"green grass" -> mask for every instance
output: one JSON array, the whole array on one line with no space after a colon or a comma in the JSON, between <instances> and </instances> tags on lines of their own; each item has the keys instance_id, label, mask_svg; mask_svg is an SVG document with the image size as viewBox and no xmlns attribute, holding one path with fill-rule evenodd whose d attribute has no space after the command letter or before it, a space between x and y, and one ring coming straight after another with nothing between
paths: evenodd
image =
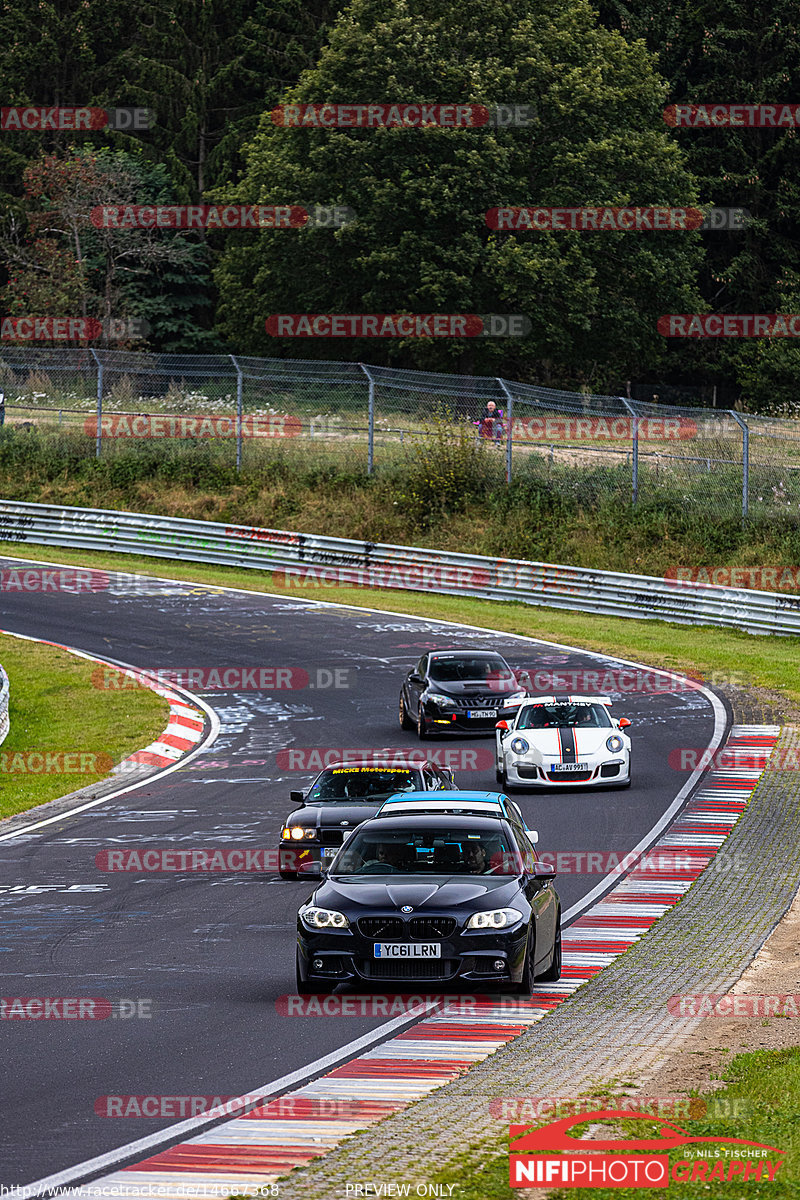
<instances>
[{"instance_id":1,"label":"green grass","mask_svg":"<svg viewBox=\"0 0 800 1200\"><path fill-rule=\"evenodd\" d=\"M0 818L21 812L98 781L108 773L107 769L97 773L51 772L39 774L9 769L22 761L15 755L83 753L109 757L115 763L150 742L164 729L168 716L167 702L148 689L116 691L96 689L91 680L97 665L54 647L0 634L0 660L10 680L10 732L0 747ZM102 764L93 758L91 765Z\"/></svg>"},{"instance_id":2,"label":"green grass","mask_svg":"<svg viewBox=\"0 0 800 1200\"><path fill-rule=\"evenodd\" d=\"M338 587L280 588L266 571L183 563L172 560L0 542L0 554L158 576L234 588L281 593L307 599L401 612L424 618L439 618L572 645L643 663L702 675L713 683L763 689L784 702L790 717L793 709L800 712L800 677L797 670L800 637L778 638L713 628L576 613L504 602L478 600L401 591Z\"/></svg>"},{"instance_id":3,"label":"green grass","mask_svg":"<svg viewBox=\"0 0 800 1200\"><path fill-rule=\"evenodd\" d=\"M772 1183L747 1181L685 1183L671 1180L668 1188L549 1188L547 1200L640 1200L645 1196L657 1200L700 1200L715 1194L755 1200L760 1197L788 1198L800 1196L800 1048L775 1051L759 1051L735 1056L721 1077L729 1085L712 1093L720 1110L744 1115L715 1118L669 1120L694 1136L746 1139L785 1150L785 1162ZM429 1182L455 1185L452 1195L460 1200L511 1200L529 1191L509 1186L508 1127L498 1122L497 1142L465 1154L461 1162L454 1168L442 1172ZM622 1121L608 1137L643 1137L655 1132L656 1124ZM671 1167L694 1156L691 1147L670 1152ZM583 1131L574 1126L572 1136Z\"/></svg>"}]
</instances>

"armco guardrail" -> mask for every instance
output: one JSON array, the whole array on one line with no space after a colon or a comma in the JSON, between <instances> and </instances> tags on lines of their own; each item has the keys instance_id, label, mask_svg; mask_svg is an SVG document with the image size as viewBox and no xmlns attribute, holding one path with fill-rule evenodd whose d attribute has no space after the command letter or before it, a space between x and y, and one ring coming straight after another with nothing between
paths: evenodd
<instances>
[{"instance_id":1,"label":"armco guardrail","mask_svg":"<svg viewBox=\"0 0 800 1200\"><path fill-rule=\"evenodd\" d=\"M0 665L0 743L3 742L9 731L9 681L4 669Z\"/></svg>"},{"instance_id":2,"label":"armco guardrail","mask_svg":"<svg viewBox=\"0 0 800 1200\"><path fill-rule=\"evenodd\" d=\"M0 540L135 554L285 573L285 583L308 589L326 583L432 592L523 603L582 612L731 627L755 633L800 634L800 597L550 564L445 552L432 549L380 544L276 530L133 513L0 501Z\"/></svg>"}]
</instances>

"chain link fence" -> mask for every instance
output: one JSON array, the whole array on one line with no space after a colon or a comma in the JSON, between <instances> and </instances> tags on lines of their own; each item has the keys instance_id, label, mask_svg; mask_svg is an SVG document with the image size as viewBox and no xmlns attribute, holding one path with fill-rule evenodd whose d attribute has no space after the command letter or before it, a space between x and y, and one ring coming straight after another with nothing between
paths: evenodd
<instances>
[{"instance_id":1,"label":"chain link fence","mask_svg":"<svg viewBox=\"0 0 800 1200\"><path fill-rule=\"evenodd\" d=\"M40 349L3 347L0 351L0 419L8 427L33 431L70 459L92 456L124 460L133 452L160 461L181 456L188 442L221 466L247 472L277 462L305 467L344 466L370 472L402 470L445 430L473 440L488 474L498 480L536 478L589 504L604 495L635 503L660 502L715 515L759 519L800 516L800 422L723 410L656 404L627 398L560 391L498 378L449 375L352 363L255 358L219 355L158 355L91 349Z\"/></svg>"}]
</instances>

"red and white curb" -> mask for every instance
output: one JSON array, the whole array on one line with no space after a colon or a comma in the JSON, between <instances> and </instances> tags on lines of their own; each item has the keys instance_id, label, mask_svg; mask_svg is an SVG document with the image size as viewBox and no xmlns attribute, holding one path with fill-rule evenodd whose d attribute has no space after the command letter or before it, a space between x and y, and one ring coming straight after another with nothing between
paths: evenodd
<instances>
[{"instance_id":1,"label":"red and white curb","mask_svg":"<svg viewBox=\"0 0 800 1200\"><path fill-rule=\"evenodd\" d=\"M206 715L200 710L191 706L176 692L156 681L146 673L128 669L117 668L123 675L131 678L139 685L143 684L168 701L170 708L170 714L167 727L156 741L127 757L115 768L115 772L122 774L142 766L168 767L173 765L202 741Z\"/></svg>"},{"instance_id":2,"label":"red and white curb","mask_svg":"<svg viewBox=\"0 0 800 1200\"><path fill-rule=\"evenodd\" d=\"M635 943L680 899L711 861L749 801L764 768L719 768L713 770L679 817L650 849L669 864L655 871L652 862L635 868L565 930L562 981L537 987L531 999L446 997L441 1008L398 1035L280 1098L263 1101L239 1116L141 1161L92 1182L122 1200L152 1194L174 1200L220 1197L270 1184L281 1175L332 1149L345 1137L431 1093L524 1032ZM778 726L738 726L733 728L726 746L768 757L781 731ZM345 997L304 997L307 1012L316 1001L323 1016L325 1003Z\"/></svg>"}]
</instances>

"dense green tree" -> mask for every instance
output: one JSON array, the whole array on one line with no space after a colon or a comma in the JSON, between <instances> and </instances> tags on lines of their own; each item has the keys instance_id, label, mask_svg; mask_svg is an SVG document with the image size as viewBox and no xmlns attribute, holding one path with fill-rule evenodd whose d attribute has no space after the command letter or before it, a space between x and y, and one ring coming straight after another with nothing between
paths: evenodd
<instances>
[{"instance_id":1,"label":"dense green tree","mask_svg":"<svg viewBox=\"0 0 800 1200\"><path fill-rule=\"evenodd\" d=\"M277 127L266 114L248 153L248 172L234 195L247 202L344 204L355 210L358 220L336 231L320 228L233 235L218 272L224 330L249 352L371 359L396 357L435 369L523 372L549 382L585 380L599 387L612 375L654 362L664 348L655 323L661 312L694 310L700 302L692 286L699 264L698 235L691 233L496 233L486 227L485 211L498 205L692 205L698 194L679 147L661 117L666 91L645 48L599 26L586 0L478 0L466 7L454 0L354 0L337 22L319 62L283 98L284 103L351 102L528 103L536 108L535 124L527 128L328 130ZM525 339L486 339L457 343L276 342L264 332L264 317L274 312L523 312L530 317L533 332Z\"/></svg>"},{"instance_id":2,"label":"dense green tree","mask_svg":"<svg viewBox=\"0 0 800 1200\"><path fill-rule=\"evenodd\" d=\"M748 208L754 221L743 233L705 233L706 262L698 282L710 310L728 313L800 312L800 244L796 235L800 219L800 135L796 128L720 128L711 130L688 128L676 130L674 136L684 150L704 196L717 206ZM738 0L689 0L627 3L609 0L599 5L602 21L633 39L641 38L658 56L659 68L669 83L669 103L796 103L800 90L800 33L797 4L788 0L779 0L765 8ZM693 369L695 377L741 385L745 400L758 406L796 402L799 355L795 345L777 339L770 342L708 342L699 347L671 346L669 360L674 373Z\"/></svg>"}]
</instances>

